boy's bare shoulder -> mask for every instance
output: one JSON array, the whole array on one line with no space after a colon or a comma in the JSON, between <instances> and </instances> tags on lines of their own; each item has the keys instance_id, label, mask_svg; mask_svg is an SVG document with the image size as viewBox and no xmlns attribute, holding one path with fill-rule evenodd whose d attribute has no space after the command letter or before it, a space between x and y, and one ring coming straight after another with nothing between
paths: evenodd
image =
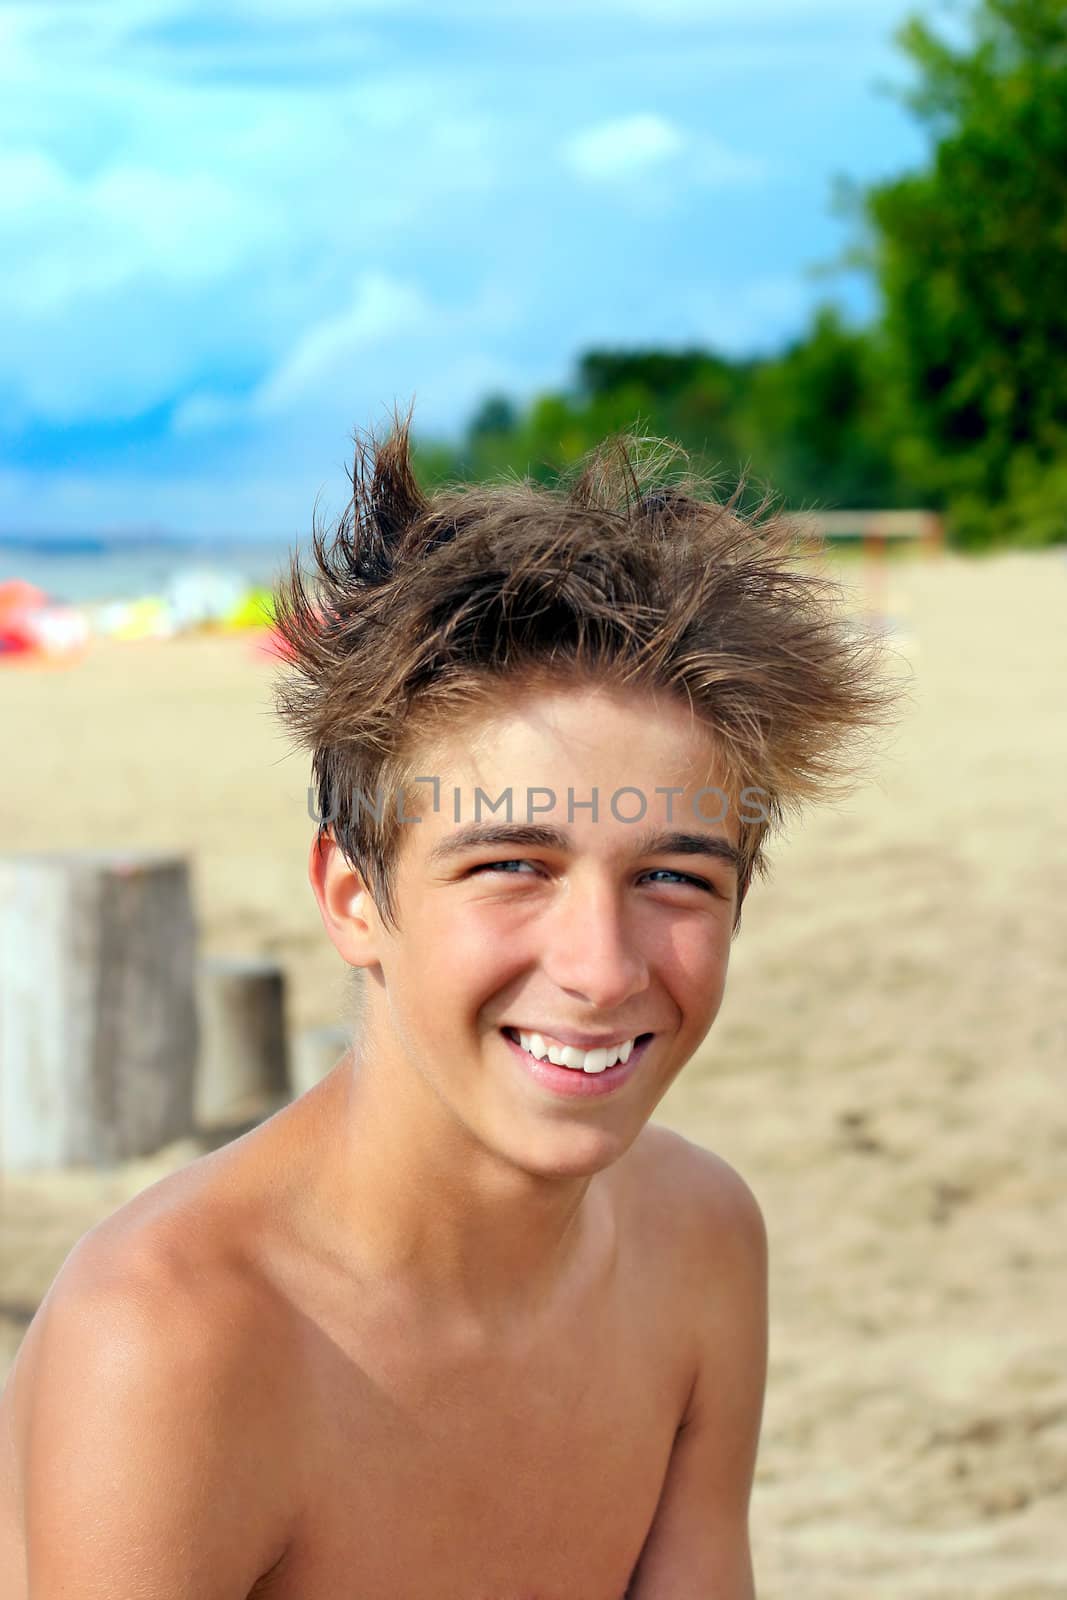
<instances>
[{"instance_id":1,"label":"boy's bare shoulder","mask_svg":"<svg viewBox=\"0 0 1067 1600\"><path fill-rule=\"evenodd\" d=\"M166 1552L203 1551L202 1594L245 1593L284 1551L291 1511L280 1475L270 1473L286 1395L267 1300L222 1241L233 1221L211 1163L202 1172L186 1169L131 1200L83 1236L68 1255L25 1334L2 1397L12 1451L14 1511L26 1534L26 1557L45 1590L61 1586L93 1562L130 1563L127 1577L168 1595L190 1576L165 1570ZM151 1548L159 1566L135 1571L132 1551ZM235 1493L243 1504L243 1540L235 1539L231 1509ZM66 1531L62 1547L51 1534L62 1499ZM206 1510L212 1495L219 1514Z\"/></svg>"},{"instance_id":2,"label":"boy's bare shoulder","mask_svg":"<svg viewBox=\"0 0 1067 1600\"><path fill-rule=\"evenodd\" d=\"M275 1269L283 1258L310 1275L310 1264L294 1223L303 1126L297 1102L245 1135L197 1158L140 1191L80 1237L61 1266L22 1341L12 1373L23 1389L45 1326L60 1306L69 1321L90 1305L114 1316L154 1318L155 1337L181 1351L197 1349L201 1361L227 1364L256 1383L259 1367L272 1365L270 1391L278 1396L300 1308L291 1295L293 1271L286 1277Z\"/></svg>"},{"instance_id":3,"label":"boy's bare shoulder","mask_svg":"<svg viewBox=\"0 0 1067 1600\"><path fill-rule=\"evenodd\" d=\"M748 1507L760 1428L767 1361L767 1271L766 1236L761 1211L747 1183L722 1157L659 1125L648 1125L634 1145L633 1190L641 1202L627 1216L651 1218L648 1230L642 1232L640 1294L648 1294L648 1273L658 1273L658 1309L685 1358L685 1392L672 1454L656 1513L628 1592L642 1600L684 1594L753 1595L748 1535Z\"/></svg>"},{"instance_id":4,"label":"boy's bare shoulder","mask_svg":"<svg viewBox=\"0 0 1067 1600\"><path fill-rule=\"evenodd\" d=\"M765 1247L765 1229L760 1205L746 1181L723 1157L661 1124L648 1123L628 1154L628 1186L645 1215L654 1214L659 1222L671 1220L673 1236L688 1240L695 1248L706 1249L721 1241L759 1250Z\"/></svg>"},{"instance_id":5,"label":"boy's bare shoulder","mask_svg":"<svg viewBox=\"0 0 1067 1600\"><path fill-rule=\"evenodd\" d=\"M200 1157L133 1196L79 1238L54 1279L41 1308L82 1299L133 1306L165 1301L171 1306L170 1326L179 1326L185 1319L201 1328L205 1343L253 1297L253 1279L248 1271L245 1231L239 1221L233 1195L216 1155Z\"/></svg>"},{"instance_id":6,"label":"boy's bare shoulder","mask_svg":"<svg viewBox=\"0 0 1067 1600\"><path fill-rule=\"evenodd\" d=\"M266 1298L244 1252L222 1175L210 1160L201 1158L134 1197L78 1238L54 1278L23 1339L12 1372L16 1423L22 1422L41 1362L74 1345L82 1329L87 1346L144 1347L157 1363L173 1362L175 1369L194 1364L220 1378L225 1366L238 1376L261 1345Z\"/></svg>"},{"instance_id":7,"label":"boy's bare shoulder","mask_svg":"<svg viewBox=\"0 0 1067 1600\"><path fill-rule=\"evenodd\" d=\"M718 1350L724 1340L746 1346L766 1318L768 1248L766 1228L760 1206L747 1182L724 1158L663 1126L649 1123L631 1149L632 1164L627 1176L624 1223L627 1233L638 1242L637 1259L640 1280L647 1283L650 1273L657 1276L661 1307L668 1305L677 1327L688 1329L698 1341L694 1361L703 1361L708 1329Z\"/></svg>"}]
</instances>

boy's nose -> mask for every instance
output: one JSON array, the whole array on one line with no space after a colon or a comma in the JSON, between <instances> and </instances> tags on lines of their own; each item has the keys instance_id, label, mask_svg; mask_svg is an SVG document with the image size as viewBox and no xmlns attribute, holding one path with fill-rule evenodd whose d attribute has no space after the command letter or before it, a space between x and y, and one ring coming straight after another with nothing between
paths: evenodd
<instances>
[{"instance_id":1,"label":"boy's nose","mask_svg":"<svg viewBox=\"0 0 1067 1600\"><path fill-rule=\"evenodd\" d=\"M541 965L558 987L580 997L600 1011L616 1008L648 986L647 962L635 944L634 930L629 926L614 891L608 885L571 885L554 908L548 945Z\"/></svg>"}]
</instances>

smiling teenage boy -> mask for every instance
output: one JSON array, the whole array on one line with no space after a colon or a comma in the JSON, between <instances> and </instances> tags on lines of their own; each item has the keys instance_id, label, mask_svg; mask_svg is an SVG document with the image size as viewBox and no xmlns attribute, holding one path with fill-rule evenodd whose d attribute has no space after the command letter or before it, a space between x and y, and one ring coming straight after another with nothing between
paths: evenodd
<instances>
[{"instance_id":1,"label":"smiling teenage boy","mask_svg":"<svg viewBox=\"0 0 1067 1600\"><path fill-rule=\"evenodd\" d=\"M363 981L359 1042L322 1083L252 1132L141 1194L76 1246L26 1337L4 1404L9 1455L5 1592L28 1598L370 1600L739 1600L754 1595L747 1525L766 1368L766 1248L757 1201L725 1161L648 1120L705 1037L722 1002L732 939L769 830L796 803L834 788L846 750L889 704L873 648L850 633L833 586L803 564L784 519L747 520L686 480L664 483L664 451L643 462L633 441L609 441L567 489L512 483L421 492L411 471L406 423L357 455L353 501L331 540L315 532L316 585L294 564L278 595L278 623L292 656L276 695L284 722L311 749L320 811L308 871L329 939Z\"/></svg>"}]
</instances>

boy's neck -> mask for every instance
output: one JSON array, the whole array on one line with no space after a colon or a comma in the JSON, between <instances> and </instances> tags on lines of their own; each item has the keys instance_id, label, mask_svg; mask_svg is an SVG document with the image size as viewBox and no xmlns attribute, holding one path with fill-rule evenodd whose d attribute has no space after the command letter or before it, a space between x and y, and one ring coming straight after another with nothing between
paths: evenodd
<instances>
[{"instance_id":1,"label":"boy's neck","mask_svg":"<svg viewBox=\"0 0 1067 1600\"><path fill-rule=\"evenodd\" d=\"M535 1322L574 1287L609 1270L614 1257L614 1227L604 1188L588 1177L554 1179L521 1170L479 1143L395 1054L365 1038L338 1074L323 1139L328 1153L315 1182L316 1207L334 1253L351 1260L354 1275L380 1282L401 1280L442 1311L487 1330L515 1329Z\"/></svg>"}]
</instances>

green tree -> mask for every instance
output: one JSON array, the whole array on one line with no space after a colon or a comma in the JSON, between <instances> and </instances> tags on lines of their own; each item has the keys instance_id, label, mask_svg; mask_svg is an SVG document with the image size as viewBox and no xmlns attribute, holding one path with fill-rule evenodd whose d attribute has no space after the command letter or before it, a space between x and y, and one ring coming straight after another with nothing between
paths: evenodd
<instances>
[{"instance_id":1,"label":"green tree","mask_svg":"<svg viewBox=\"0 0 1067 1600\"><path fill-rule=\"evenodd\" d=\"M981 0L967 13L968 39L953 45L916 17L897 36L918 70L917 85L901 96L928 128L932 139L931 165L868 190L864 205L872 237L870 259L883 292L887 375L899 399L900 465L932 499L949 506L958 532L966 542L983 543L1003 535L1036 542L1067 537L1067 370L1062 362L1067 336L1067 7L1062 0Z\"/></svg>"},{"instance_id":2,"label":"green tree","mask_svg":"<svg viewBox=\"0 0 1067 1600\"><path fill-rule=\"evenodd\" d=\"M894 460L892 412L887 403L884 353L871 330L848 327L836 307L824 305L817 311L809 331L776 358L760 362L751 374L743 404L743 429L752 462L789 503L816 501L822 505L854 508L885 507L915 502L916 491Z\"/></svg>"},{"instance_id":3,"label":"green tree","mask_svg":"<svg viewBox=\"0 0 1067 1600\"><path fill-rule=\"evenodd\" d=\"M580 356L572 389L539 395L522 414L497 395L484 401L468 428L464 471L475 479L510 471L549 483L606 435L623 429L677 439L688 451L696 469L712 476L721 495L731 494L742 475L748 481L742 504L757 505L767 485L787 502L858 506L896 504L910 492L898 481L890 445L880 361L867 332L848 328L833 307L824 307L809 332L778 357L731 361L707 350L591 349Z\"/></svg>"},{"instance_id":4,"label":"green tree","mask_svg":"<svg viewBox=\"0 0 1067 1600\"><path fill-rule=\"evenodd\" d=\"M471 442L482 438L505 436L514 432L518 422L518 415L515 405L507 395L495 393L486 397L470 423L468 431Z\"/></svg>"}]
</instances>

